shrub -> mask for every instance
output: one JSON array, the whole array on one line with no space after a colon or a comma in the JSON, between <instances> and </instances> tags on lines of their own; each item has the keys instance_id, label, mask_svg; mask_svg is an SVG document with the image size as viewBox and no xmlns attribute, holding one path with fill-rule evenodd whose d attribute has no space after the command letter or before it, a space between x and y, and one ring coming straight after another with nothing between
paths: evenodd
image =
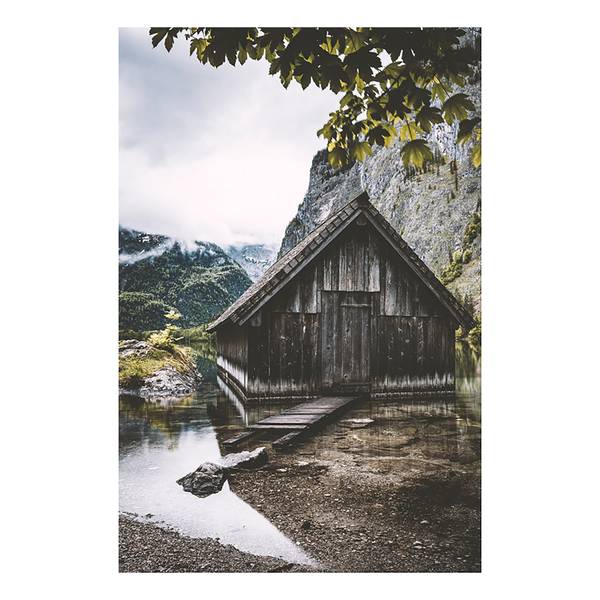
<instances>
[{"instance_id":1,"label":"shrub","mask_svg":"<svg viewBox=\"0 0 600 600\"><path fill-rule=\"evenodd\" d=\"M163 316L170 321L161 331L151 334L148 338L148 343L156 348L169 351L173 351L177 342L182 339L180 336L181 329L172 322L181 319L181 314L172 309Z\"/></svg>"}]
</instances>

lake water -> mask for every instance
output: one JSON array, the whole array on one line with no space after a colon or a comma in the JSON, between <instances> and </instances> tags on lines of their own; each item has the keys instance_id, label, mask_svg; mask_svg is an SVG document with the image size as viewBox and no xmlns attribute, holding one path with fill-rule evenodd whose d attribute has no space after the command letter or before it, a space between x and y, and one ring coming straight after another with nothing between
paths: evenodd
<instances>
[{"instance_id":1,"label":"lake water","mask_svg":"<svg viewBox=\"0 0 600 600\"><path fill-rule=\"evenodd\" d=\"M218 538L221 542L253 554L276 556L292 562L307 564L314 563L308 555L261 514L231 491L227 482L220 492L202 499L184 491L175 481L195 469L203 462L216 460L221 456L218 441L232 436L246 426L283 409L283 404L268 403L246 408L226 388L215 381L203 384L198 392L175 401L151 404L133 396L121 396L119 410L120 442L120 510L147 521L173 528L187 536ZM447 468L477 464L480 459L480 386L479 361L467 350L457 353L457 392L454 398L419 397L400 400L365 400L298 446L298 454L301 459L350 464L380 472L418 470L424 467ZM261 444L255 441L250 447Z\"/></svg>"}]
</instances>

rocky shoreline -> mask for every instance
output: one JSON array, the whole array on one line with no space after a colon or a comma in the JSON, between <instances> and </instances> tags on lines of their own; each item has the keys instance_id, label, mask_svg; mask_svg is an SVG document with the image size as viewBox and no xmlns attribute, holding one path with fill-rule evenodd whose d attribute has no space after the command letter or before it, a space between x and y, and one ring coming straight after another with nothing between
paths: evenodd
<instances>
[{"instance_id":1,"label":"rocky shoreline","mask_svg":"<svg viewBox=\"0 0 600 600\"><path fill-rule=\"evenodd\" d=\"M241 470L230 473L229 479L232 490L261 513L319 563L318 569L292 564L275 558L250 555L212 539L190 538L152 524L139 522L125 516L119 518L119 562L121 571L150 572L274 572L282 571L355 572L481 572L481 545L480 481L478 467L468 466L459 470L441 469L433 463L429 470L399 480L396 475L354 466L313 461L301 455L271 454L272 461L258 470Z\"/></svg>"},{"instance_id":2,"label":"rocky shoreline","mask_svg":"<svg viewBox=\"0 0 600 600\"><path fill-rule=\"evenodd\" d=\"M311 571L310 567L289 563L281 559L255 555L239 551L231 545L224 545L210 538L192 538L183 536L175 531L149 523L143 523L125 515L119 515L119 572L226 572L231 573L262 572L304 572Z\"/></svg>"},{"instance_id":3,"label":"rocky shoreline","mask_svg":"<svg viewBox=\"0 0 600 600\"><path fill-rule=\"evenodd\" d=\"M119 393L131 393L150 401L159 400L171 397L175 398L189 394L195 391L202 378L195 365L183 351L176 348L168 351L153 347L146 341L132 339L119 342L120 385ZM120 371L129 365L133 365L136 370L136 376L123 380Z\"/></svg>"}]
</instances>

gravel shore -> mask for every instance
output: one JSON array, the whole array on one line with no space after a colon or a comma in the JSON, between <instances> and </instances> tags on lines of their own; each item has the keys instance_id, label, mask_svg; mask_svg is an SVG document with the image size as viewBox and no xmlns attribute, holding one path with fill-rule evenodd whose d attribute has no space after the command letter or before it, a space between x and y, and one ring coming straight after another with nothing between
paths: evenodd
<instances>
[{"instance_id":1,"label":"gravel shore","mask_svg":"<svg viewBox=\"0 0 600 600\"><path fill-rule=\"evenodd\" d=\"M279 559L244 553L229 545L222 545L218 541L208 538L193 538L182 536L178 533L152 524L139 522L126 516L119 515L119 572L287 572L310 571L309 567L288 563Z\"/></svg>"},{"instance_id":2,"label":"gravel shore","mask_svg":"<svg viewBox=\"0 0 600 600\"><path fill-rule=\"evenodd\" d=\"M368 472L357 467L347 469L299 460L295 456L276 455L270 465L258 471L239 472L229 477L232 490L262 513L321 564L321 571L348 572L477 572L481 571L480 524L480 480L477 472L454 472L435 469L400 482L388 473Z\"/></svg>"},{"instance_id":3,"label":"gravel shore","mask_svg":"<svg viewBox=\"0 0 600 600\"><path fill-rule=\"evenodd\" d=\"M264 436L259 443L267 447L268 463L259 469L234 471L229 474L229 486L234 493L259 512L318 563L316 570L332 572L481 572L480 426L477 418L455 416L458 408L432 403L401 404L372 402L358 406L339 420L292 446L287 452L275 451ZM211 539L192 539L146 524L121 519L120 564L122 571L221 571L225 572L310 570L278 559L249 555ZM221 443L243 429L238 425L232 427L225 418L223 424L213 415L222 455L230 451ZM242 442L235 450L254 449L259 441Z\"/></svg>"},{"instance_id":4,"label":"gravel shore","mask_svg":"<svg viewBox=\"0 0 600 600\"><path fill-rule=\"evenodd\" d=\"M320 563L318 571L347 572L479 572L481 568L479 479L471 473L430 473L427 477L422 474L400 485L387 474L337 470L284 455L276 455L269 465L256 471L239 471L229 477L234 492L266 516L275 525ZM313 569L274 558L248 554L209 538L190 538L152 524L139 522L125 516L119 516L119 567L121 572L307 572Z\"/></svg>"}]
</instances>

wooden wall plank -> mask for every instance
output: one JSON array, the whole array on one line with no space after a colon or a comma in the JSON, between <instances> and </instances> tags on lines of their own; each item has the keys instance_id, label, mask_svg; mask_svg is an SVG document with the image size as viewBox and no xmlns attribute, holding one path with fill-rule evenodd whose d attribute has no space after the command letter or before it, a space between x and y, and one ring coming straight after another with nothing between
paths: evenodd
<instances>
[{"instance_id":1,"label":"wooden wall plank","mask_svg":"<svg viewBox=\"0 0 600 600\"><path fill-rule=\"evenodd\" d=\"M318 257L263 306L260 319L254 319L233 334L224 327L218 331L218 353L246 384L249 396L259 397L320 394L335 383L337 379L370 381L374 392L392 392L396 390L450 388L454 380L454 335L453 322L431 292L403 262L376 230L370 226L351 225Z\"/></svg>"}]
</instances>

